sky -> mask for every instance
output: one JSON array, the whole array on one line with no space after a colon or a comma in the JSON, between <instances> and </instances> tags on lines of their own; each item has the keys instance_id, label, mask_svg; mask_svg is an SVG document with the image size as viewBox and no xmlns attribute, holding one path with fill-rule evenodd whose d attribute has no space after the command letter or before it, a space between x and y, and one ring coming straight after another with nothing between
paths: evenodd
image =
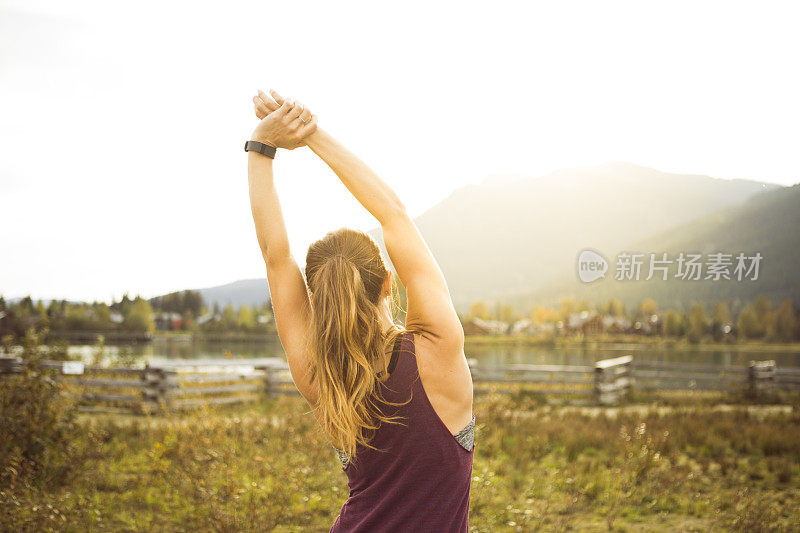
<instances>
[{"instance_id":1,"label":"sky","mask_svg":"<svg viewBox=\"0 0 800 533\"><path fill-rule=\"evenodd\" d=\"M249 208L244 143L256 125L251 99L257 89L273 88L304 103L319 116L319 124L372 166L403 200L412 216L420 214L460 187L503 174L540 176L561 168L625 161L673 172L759 180L788 185L800 182L800 71L797 67L800 38L796 25L800 11L793 2L481 2L301 2L152 2L0 0L0 295L110 302L124 293L146 296L266 276ZM344 226L367 230L377 226L322 162L306 149L278 152L274 171L294 255L302 266L307 246L327 232Z\"/></svg>"}]
</instances>

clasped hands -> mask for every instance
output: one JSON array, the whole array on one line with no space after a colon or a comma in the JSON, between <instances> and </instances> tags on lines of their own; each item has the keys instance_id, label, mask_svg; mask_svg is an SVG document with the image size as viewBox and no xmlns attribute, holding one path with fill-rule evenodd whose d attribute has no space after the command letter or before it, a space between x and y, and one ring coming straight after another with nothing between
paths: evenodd
<instances>
[{"instance_id":1,"label":"clasped hands","mask_svg":"<svg viewBox=\"0 0 800 533\"><path fill-rule=\"evenodd\" d=\"M317 117L301 104L290 99L281 97L276 91L272 90L267 94L260 90L257 95L253 97L256 115L260 121L253 133L252 139L278 148L282 148L290 150L305 145L305 139L317 130Z\"/></svg>"}]
</instances>

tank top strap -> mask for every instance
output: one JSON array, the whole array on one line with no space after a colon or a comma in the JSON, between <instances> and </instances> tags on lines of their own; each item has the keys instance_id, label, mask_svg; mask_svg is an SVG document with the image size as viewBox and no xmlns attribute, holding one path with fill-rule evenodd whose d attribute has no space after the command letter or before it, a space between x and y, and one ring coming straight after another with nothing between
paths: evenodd
<instances>
[{"instance_id":1,"label":"tank top strap","mask_svg":"<svg viewBox=\"0 0 800 533\"><path fill-rule=\"evenodd\" d=\"M397 336L395 340L387 367L387 369L377 372L377 377L380 378L386 374L391 375L393 374L397 366L400 350L400 346L403 339L403 334Z\"/></svg>"},{"instance_id":2,"label":"tank top strap","mask_svg":"<svg viewBox=\"0 0 800 533\"><path fill-rule=\"evenodd\" d=\"M410 384L418 376L418 367L417 367L413 333L406 331L401 334L399 344L395 346L397 354L395 367L391 375L396 381L401 380Z\"/></svg>"}]
</instances>

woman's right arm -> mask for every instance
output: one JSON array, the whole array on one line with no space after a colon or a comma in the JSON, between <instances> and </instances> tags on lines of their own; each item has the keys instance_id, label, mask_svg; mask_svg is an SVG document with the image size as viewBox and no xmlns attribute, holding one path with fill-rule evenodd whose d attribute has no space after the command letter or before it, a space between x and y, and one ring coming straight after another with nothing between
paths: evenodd
<instances>
[{"instance_id":1,"label":"woman's right arm","mask_svg":"<svg viewBox=\"0 0 800 533\"><path fill-rule=\"evenodd\" d=\"M388 254L407 293L407 323L428 333L442 355L463 359L464 332L452 302L445 278L442 272L415 224L406 212L405 207L391 188L385 183L362 161L325 131L319 130L305 139L306 143L336 174L351 193L379 222Z\"/></svg>"}]
</instances>

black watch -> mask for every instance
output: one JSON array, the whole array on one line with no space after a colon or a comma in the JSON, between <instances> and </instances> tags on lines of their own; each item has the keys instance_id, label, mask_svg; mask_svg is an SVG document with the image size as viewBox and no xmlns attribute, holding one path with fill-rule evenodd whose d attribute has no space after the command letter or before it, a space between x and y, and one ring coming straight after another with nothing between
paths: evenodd
<instances>
[{"instance_id":1,"label":"black watch","mask_svg":"<svg viewBox=\"0 0 800 533\"><path fill-rule=\"evenodd\" d=\"M276 151L276 147L267 144L252 140L248 140L245 144L244 150L257 152L273 159L275 158Z\"/></svg>"}]
</instances>

